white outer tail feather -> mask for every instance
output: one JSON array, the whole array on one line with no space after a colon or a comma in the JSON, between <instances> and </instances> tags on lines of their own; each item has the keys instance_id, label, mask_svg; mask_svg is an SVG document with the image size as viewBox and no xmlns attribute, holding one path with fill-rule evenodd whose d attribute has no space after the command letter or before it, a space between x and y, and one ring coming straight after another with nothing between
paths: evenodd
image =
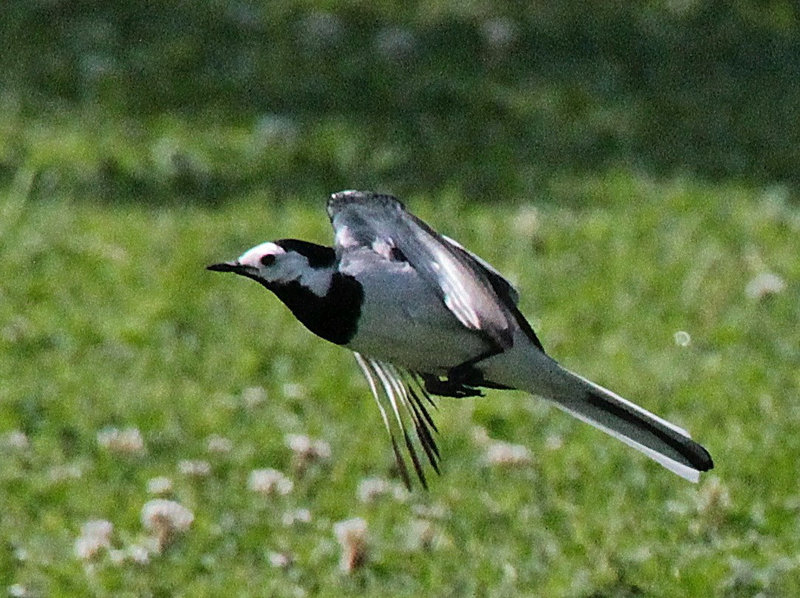
<instances>
[{"instance_id":1,"label":"white outer tail feather","mask_svg":"<svg viewBox=\"0 0 800 598\"><path fill-rule=\"evenodd\" d=\"M674 473L691 482L698 483L700 472L663 454L656 451L592 419L560 402L554 401L556 406L574 417L603 431L633 448L638 450ZM690 434L685 430L640 407L607 389L598 385L579 375L568 372L597 390L610 395L631 408L641 415L654 419L677 432L687 438L691 438Z\"/></svg>"},{"instance_id":2,"label":"white outer tail feather","mask_svg":"<svg viewBox=\"0 0 800 598\"><path fill-rule=\"evenodd\" d=\"M676 441L687 440L694 445L688 432L607 389L562 367L556 362L540 352L533 367L528 372L537 371L535 378L526 380L517 387L550 400L558 407L572 416L601 430L646 455L667 469L693 483L698 483L701 470L674 458L669 453L680 454L672 443L651 434L646 439L644 434L636 430L636 425L614 413L613 407L617 407L643 424L656 424L666 429L666 433L674 432ZM605 410L602 405L592 404L588 398L592 392L609 403ZM701 453L706 450L697 445ZM643 441L655 446L647 446Z\"/></svg>"}]
</instances>

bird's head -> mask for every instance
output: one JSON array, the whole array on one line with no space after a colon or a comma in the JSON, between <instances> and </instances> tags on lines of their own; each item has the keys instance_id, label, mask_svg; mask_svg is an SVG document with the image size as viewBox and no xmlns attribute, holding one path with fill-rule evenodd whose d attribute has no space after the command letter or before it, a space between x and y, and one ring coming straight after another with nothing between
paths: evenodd
<instances>
[{"instance_id":1,"label":"bird's head","mask_svg":"<svg viewBox=\"0 0 800 598\"><path fill-rule=\"evenodd\" d=\"M248 250L236 260L209 265L207 269L212 271L231 272L253 279L273 291L281 287L297 283L307 288L319 296L324 296L330 285L336 257L332 248L294 239L284 239L276 241L262 243Z\"/></svg>"}]
</instances>

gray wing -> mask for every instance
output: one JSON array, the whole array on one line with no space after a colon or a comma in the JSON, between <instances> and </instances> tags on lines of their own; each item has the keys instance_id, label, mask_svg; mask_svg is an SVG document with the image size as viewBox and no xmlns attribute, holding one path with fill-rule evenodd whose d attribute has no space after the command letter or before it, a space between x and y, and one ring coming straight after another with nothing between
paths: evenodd
<instances>
[{"instance_id":1,"label":"gray wing","mask_svg":"<svg viewBox=\"0 0 800 598\"><path fill-rule=\"evenodd\" d=\"M513 343L513 327L516 320L514 313L517 294L511 285L493 269L456 243L438 234L422 221L406 211L402 203L391 196L357 191L345 191L331 195L327 208L335 233L335 247L337 254L360 247L368 247L387 258L393 254L403 256L415 270L435 288L448 308L466 328L483 333L499 349L508 349Z\"/></svg>"},{"instance_id":2,"label":"gray wing","mask_svg":"<svg viewBox=\"0 0 800 598\"><path fill-rule=\"evenodd\" d=\"M441 235L443 239L452 245L458 250L465 253L479 265L483 268L487 277L495 290L501 297L505 297L516 307L519 302L519 294L515 287L506 279L490 264L475 254L465 248L458 242L445 235Z\"/></svg>"}]
</instances>

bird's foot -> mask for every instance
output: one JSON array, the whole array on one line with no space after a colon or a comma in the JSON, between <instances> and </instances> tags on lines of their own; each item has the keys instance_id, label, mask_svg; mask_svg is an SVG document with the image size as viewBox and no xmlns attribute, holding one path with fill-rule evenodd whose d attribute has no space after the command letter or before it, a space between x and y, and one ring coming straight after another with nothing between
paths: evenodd
<instances>
[{"instance_id":1,"label":"bird's foot","mask_svg":"<svg viewBox=\"0 0 800 598\"><path fill-rule=\"evenodd\" d=\"M476 368L474 359L464 363L450 369L447 374L447 378L450 383L461 385L474 388L479 387L497 389L510 389L511 387L502 384L496 383L486 379L483 372Z\"/></svg>"},{"instance_id":2,"label":"bird's foot","mask_svg":"<svg viewBox=\"0 0 800 598\"><path fill-rule=\"evenodd\" d=\"M440 396L460 398L479 396L483 396L483 393L478 389L448 377L443 379L433 375L422 375L425 390L430 394Z\"/></svg>"}]
</instances>

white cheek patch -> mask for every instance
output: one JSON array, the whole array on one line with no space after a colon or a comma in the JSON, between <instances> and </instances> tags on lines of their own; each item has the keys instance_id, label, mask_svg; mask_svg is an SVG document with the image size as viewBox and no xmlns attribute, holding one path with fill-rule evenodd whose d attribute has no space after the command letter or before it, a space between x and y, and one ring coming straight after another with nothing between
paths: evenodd
<instances>
[{"instance_id":1,"label":"white cheek patch","mask_svg":"<svg viewBox=\"0 0 800 598\"><path fill-rule=\"evenodd\" d=\"M328 268L312 268L306 257L296 252L288 252L278 244L271 242L265 242L248 250L237 259L240 264L253 267L258 271L258 277L264 281L278 283L289 283L296 281L319 297L325 296L331 284L332 270ZM273 263L264 266L261 261L264 255L273 255L277 257Z\"/></svg>"}]
</instances>

